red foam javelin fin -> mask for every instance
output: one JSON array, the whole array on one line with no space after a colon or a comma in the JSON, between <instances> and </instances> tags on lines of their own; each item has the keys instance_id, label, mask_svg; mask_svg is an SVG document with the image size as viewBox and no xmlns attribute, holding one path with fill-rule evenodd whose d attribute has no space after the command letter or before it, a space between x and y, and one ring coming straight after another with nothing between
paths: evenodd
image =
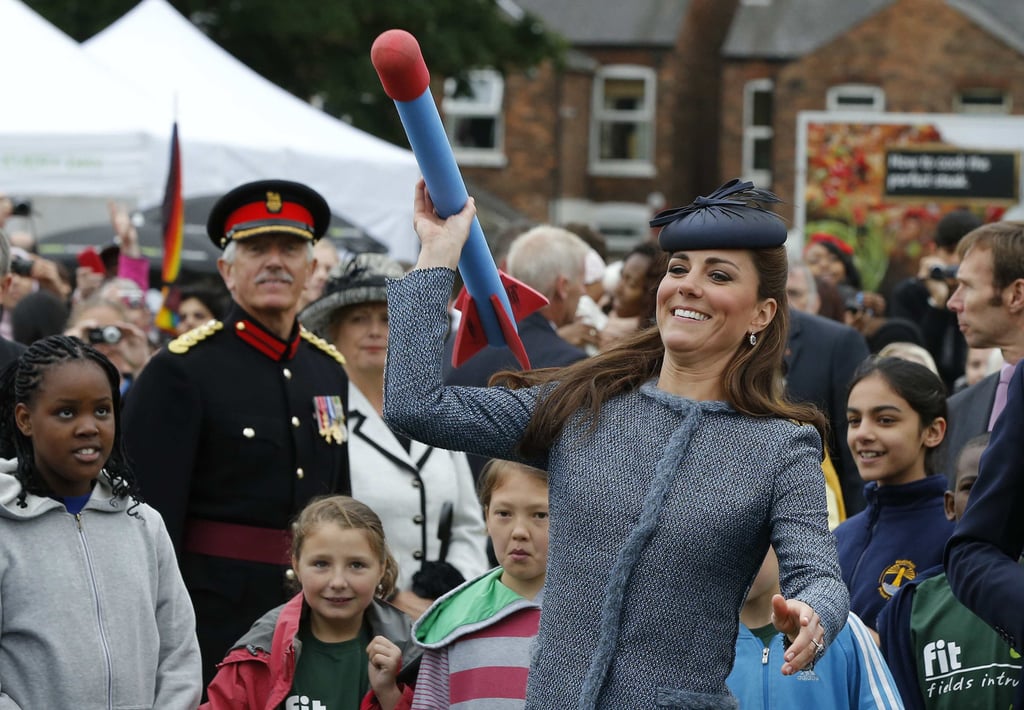
<instances>
[{"instance_id":1,"label":"red foam javelin fin","mask_svg":"<svg viewBox=\"0 0 1024 710\"><path fill-rule=\"evenodd\" d=\"M499 269L499 278L508 296L509 302L516 322L520 321L527 316L548 304L548 300L544 295Z\"/></svg>"},{"instance_id":2,"label":"red foam javelin fin","mask_svg":"<svg viewBox=\"0 0 1024 710\"><path fill-rule=\"evenodd\" d=\"M462 313L452 353L452 366L457 368L487 345L486 335L481 322L475 301L463 286L453 306Z\"/></svg>"},{"instance_id":3,"label":"red foam javelin fin","mask_svg":"<svg viewBox=\"0 0 1024 710\"><path fill-rule=\"evenodd\" d=\"M524 371L531 368L528 357L516 328L508 316L499 298L496 294L491 294L490 299L507 345Z\"/></svg>"},{"instance_id":4,"label":"red foam javelin fin","mask_svg":"<svg viewBox=\"0 0 1024 710\"><path fill-rule=\"evenodd\" d=\"M477 303L463 286L453 306L463 314L457 333L452 355L452 366L457 368L486 346L488 342L480 318ZM499 277L507 294L516 323L549 303L546 297L534 289L499 270ZM530 369L529 360L515 326L508 316L497 294L492 294L489 298L489 307L493 308L500 328L507 345L523 369Z\"/></svg>"}]
</instances>

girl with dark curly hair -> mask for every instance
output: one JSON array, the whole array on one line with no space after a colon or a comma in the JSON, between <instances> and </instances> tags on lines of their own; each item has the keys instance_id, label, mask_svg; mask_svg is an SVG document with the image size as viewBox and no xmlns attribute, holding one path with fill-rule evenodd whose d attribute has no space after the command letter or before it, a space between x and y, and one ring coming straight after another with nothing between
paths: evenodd
<instances>
[{"instance_id":1,"label":"girl with dark curly hair","mask_svg":"<svg viewBox=\"0 0 1024 710\"><path fill-rule=\"evenodd\" d=\"M105 356L77 339L57 334L35 342L0 375L0 453L3 457L0 480L0 586L3 590L3 624L0 633L0 698L12 700L18 707L70 707L101 706L195 708L201 693L201 670L193 610L177 566L174 550L159 513L143 503L121 444L119 372Z\"/></svg>"}]
</instances>

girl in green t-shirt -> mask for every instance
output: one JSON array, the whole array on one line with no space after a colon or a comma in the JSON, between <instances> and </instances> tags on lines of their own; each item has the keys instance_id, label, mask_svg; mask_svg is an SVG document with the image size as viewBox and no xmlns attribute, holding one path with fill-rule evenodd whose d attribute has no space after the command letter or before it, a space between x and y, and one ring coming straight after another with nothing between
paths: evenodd
<instances>
[{"instance_id":1,"label":"girl in green t-shirt","mask_svg":"<svg viewBox=\"0 0 1024 710\"><path fill-rule=\"evenodd\" d=\"M411 672L421 652L411 640L409 617L383 601L393 592L398 568L388 549L379 517L367 506L347 496L332 496L313 500L300 515L293 528L292 566L302 590L291 601L265 614L229 652L208 690L208 708L300 707L306 709L357 710L367 693L370 707L388 710L411 703L412 689L399 678L403 658Z\"/></svg>"}]
</instances>

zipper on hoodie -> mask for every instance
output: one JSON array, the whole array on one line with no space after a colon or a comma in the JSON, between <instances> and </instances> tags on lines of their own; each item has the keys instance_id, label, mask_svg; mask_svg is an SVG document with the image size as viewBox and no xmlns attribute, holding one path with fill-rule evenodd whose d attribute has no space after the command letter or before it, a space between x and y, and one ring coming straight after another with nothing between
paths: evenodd
<instances>
[{"instance_id":1,"label":"zipper on hoodie","mask_svg":"<svg viewBox=\"0 0 1024 710\"><path fill-rule=\"evenodd\" d=\"M763 696L762 708L770 708L769 699L769 676L770 670L767 665L769 661L770 650L769 646L765 646L762 652L762 674Z\"/></svg>"},{"instance_id":2,"label":"zipper on hoodie","mask_svg":"<svg viewBox=\"0 0 1024 710\"><path fill-rule=\"evenodd\" d=\"M86 558L87 568L95 602L97 622L101 644L106 662L107 672L107 708L112 710L113 706L112 697L112 661L109 644L105 635L97 582L91 554L87 539L82 524L82 513L77 513L74 517L76 521L81 542Z\"/></svg>"}]
</instances>

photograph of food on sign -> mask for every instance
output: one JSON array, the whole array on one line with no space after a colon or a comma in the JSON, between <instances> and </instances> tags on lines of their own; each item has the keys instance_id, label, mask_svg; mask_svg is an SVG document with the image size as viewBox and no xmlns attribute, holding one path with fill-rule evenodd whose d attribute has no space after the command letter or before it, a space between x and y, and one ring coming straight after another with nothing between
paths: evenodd
<instances>
[{"instance_id":1,"label":"photograph of food on sign","mask_svg":"<svg viewBox=\"0 0 1024 710\"><path fill-rule=\"evenodd\" d=\"M797 147L796 227L806 243L809 234L829 234L851 247L866 290L886 292L894 283L917 273L919 259L931 241L937 222L951 210L969 209L985 222L999 220L1007 210L1022 202L1020 171L1021 154L1024 150L1024 117L944 114L843 114L801 111L798 118Z\"/></svg>"}]
</instances>

